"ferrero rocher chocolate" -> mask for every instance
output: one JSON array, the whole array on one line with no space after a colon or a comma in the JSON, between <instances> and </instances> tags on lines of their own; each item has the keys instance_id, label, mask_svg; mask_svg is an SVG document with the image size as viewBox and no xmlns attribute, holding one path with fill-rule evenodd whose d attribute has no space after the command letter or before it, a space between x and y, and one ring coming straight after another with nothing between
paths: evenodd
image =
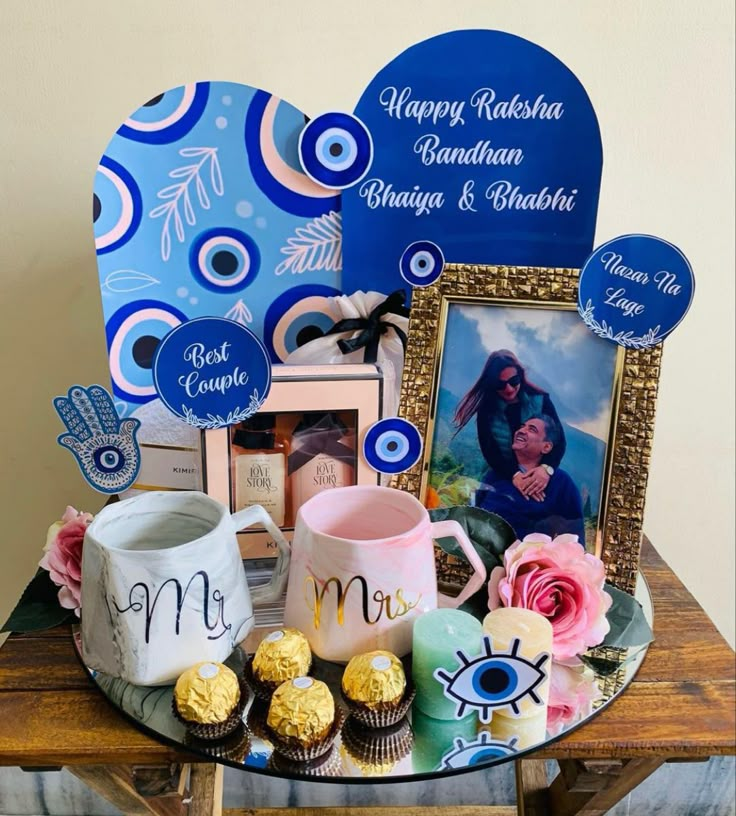
<instances>
[{"instance_id":1,"label":"ferrero rocher chocolate","mask_svg":"<svg viewBox=\"0 0 736 816\"><path fill-rule=\"evenodd\" d=\"M177 680L174 691L174 698L177 709L181 717L192 722L204 724L220 723L225 721L233 711L240 699L240 690L236 673L221 663L201 662L186 670Z\"/></svg>"},{"instance_id":2,"label":"ferrero rocher chocolate","mask_svg":"<svg viewBox=\"0 0 736 816\"><path fill-rule=\"evenodd\" d=\"M261 682L272 683L279 683L307 674L311 668L312 656L308 641L302 632L293 628L283 628L270 633L259 645L253 658L252 669L254 677Z\"/></svg>"},{"instance_id":3,"label":"ferrero rocher chocolate","mask_svg":"<svg viewBox=\"0 0 736 816\"><path fill-rule=\"evenodd\" d=\"M398 703L404 694L406 687L406 678L401 661L393 653L378 650L354 656L349 662L342 677L342 690L348 699L362 704L371 709Z\"/></svg>"},{"instance_id":4,"label":"ferrero rocher chocolate","mask_svg":"<svg viewBox=\"0 0 736 816\"><path fill-rule=\"evenodd\" d=\"M335 706L333 697L326 684L311 677L299 677L281 684L274 693L270 703L266 724L280 737L295 740L306 746L321 741L329 731L335 719Z\"/></svg>"}]
</instances>

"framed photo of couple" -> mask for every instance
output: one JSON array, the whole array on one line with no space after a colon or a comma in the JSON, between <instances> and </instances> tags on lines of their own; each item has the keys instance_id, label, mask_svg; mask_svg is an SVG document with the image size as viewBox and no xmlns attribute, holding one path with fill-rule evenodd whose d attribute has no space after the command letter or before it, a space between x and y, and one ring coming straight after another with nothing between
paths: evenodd
<instances>
[{"instance_id":1,"label":"framed photo of couple","mask_svg":"<svg viewBox=\"0 0 736 816\"><path fill-rule=\"evenodd\" d=\"M530 533L572 534L605 561L609 580L621 589L632 591L637 570L662 347L629 350L593 335L577 313L578 270L447 264L435 284L414 289L399 414L416 425L424 437L423 460L395 478L395 486L411 491L429 508L460 505L476 506L505 518L520 539Z\"/></svg>"}]
</instances>

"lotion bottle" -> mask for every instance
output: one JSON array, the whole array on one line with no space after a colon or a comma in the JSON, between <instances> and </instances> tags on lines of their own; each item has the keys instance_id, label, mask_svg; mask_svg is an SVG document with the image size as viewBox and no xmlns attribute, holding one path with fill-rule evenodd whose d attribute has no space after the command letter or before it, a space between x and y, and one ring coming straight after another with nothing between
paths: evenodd
<instances>
[{"instance_id":1,"label":"lotion bottle","mask_svg":"<svg viewBox=\"0 0 736 816\"><path fill-rule=\"evenodd\" d=\"M240 424L233 434L231 447L232 469L231 480L234 512L255 504L261 504L279 527L285 526L288 503L287 492L288 488L287 469L288 442L276 432L276 418L274 414L260 413Z\"/></svg>"}]
</instances>

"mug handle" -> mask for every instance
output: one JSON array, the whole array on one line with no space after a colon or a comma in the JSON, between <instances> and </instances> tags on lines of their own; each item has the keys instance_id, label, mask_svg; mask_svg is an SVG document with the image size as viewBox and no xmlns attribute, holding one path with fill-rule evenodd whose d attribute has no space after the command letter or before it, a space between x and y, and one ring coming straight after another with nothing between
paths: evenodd
<instances>
[{"instance_id":1,"label":"mug handle","mask_svg":"<svg viewBox=\"0 0 736 816\"><path fill-rule=\"evenodd\" d=\"M268 584L250 589L251 600L254 606L277 601L284 593L288 575L291 553L289 544L281 531L264 508L259 505L253 505L230 515L236 532L248 527L258 524L264 527L272 537L278 546L279 554L271 579Z\"/></svg>"},{"instance_id":2,"label":"mug handle","mask_svg":"<svg viewBox=\"0 0 736 816\"><path fill-rule=\"evenodd\" d=\"M451 520L432 522L432 539L450 537L455 538L473 569L473 574L457 597L453 597L438 593L438 606L448 608L457 608L483 587L487 577L486 568L463 528L457 521Z\"/></svg>"}]
</instances>

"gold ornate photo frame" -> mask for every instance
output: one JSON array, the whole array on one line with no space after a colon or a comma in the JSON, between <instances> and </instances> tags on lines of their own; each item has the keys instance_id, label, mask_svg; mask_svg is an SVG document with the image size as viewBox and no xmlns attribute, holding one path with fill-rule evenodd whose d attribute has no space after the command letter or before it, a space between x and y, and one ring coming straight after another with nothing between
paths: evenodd
<instances>
[{"instance_id":1,"label":"gold ornate photo frame","mask_svg":"<svg viewBox=\"0 0 736 816\"><path fill-rule=\"evenodd\" d=\"M525 310L572 311L577 310L578 270L573 269L446 264L440 278L431 286L414 288L399 413L418 428L424 439L423 459L412 468L394 477L393 486L409 491L426 504L440 392L442 367L449 313L453 306L498 308L519 307L521 315ZM607 579L618 588L633 592L637 573L661 359L661 345L641 350L618 348L590 333L595 342L605 344L612 359L610 409L598 507L594 547L606 565Z\"/></svg>"}]
</instances>

